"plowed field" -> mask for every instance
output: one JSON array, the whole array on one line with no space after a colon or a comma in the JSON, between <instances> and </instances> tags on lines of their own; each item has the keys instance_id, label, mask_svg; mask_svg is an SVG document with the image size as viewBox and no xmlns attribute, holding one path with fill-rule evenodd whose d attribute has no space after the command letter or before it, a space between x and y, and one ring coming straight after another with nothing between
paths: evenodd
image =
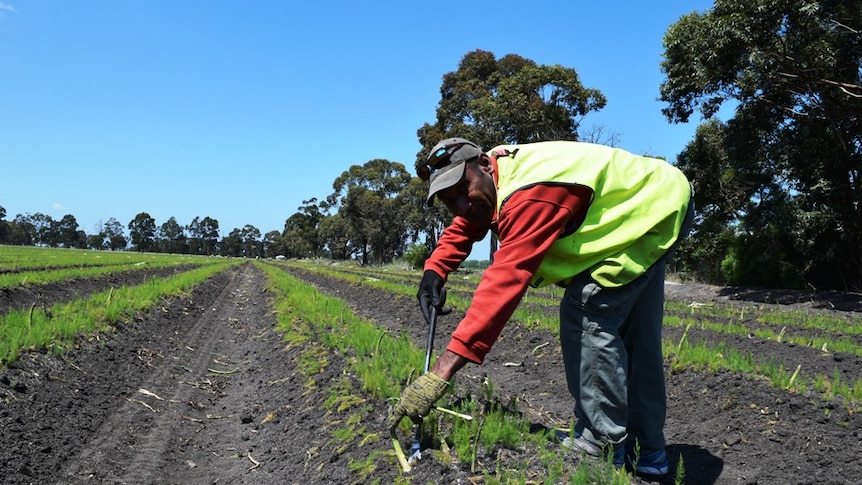
<instances>
[{"instance_id":1,"label":"plowed field","mask_svg":"<svg viewBox=\"0 0 862 485\"><path fill-rule=\"evenodd\" d=\"M60 355L45 351L28 352L0 373L0 475L3 483L254 484L393 483L401 473L383 429L388 403L369 398L362 409L365 429L382 433L376 441L333 436L332 430L343 426L349 414L321 408L335 380L350 379L349 355L332 354L321 374L308 377L299 371L300 348L286 345L277 328L264 275L249 262L220 274L184 297L169 301L118 326L113 333L90 337ZM675 370L667 369L669 412L666 431L672 470L681 457L689 484L862 484L862 417L840 400L790 392L730 372ZM571 420L573 403L566 389L558 343L552 335L511 323L482 366L467 366L457 377L459 392L471 392L486 378L494 383L496 399L503 403L517 398L518 409L537 429L564 424ZM403 331L421 348L427 331L413 298L293 269L291 274L350 304L355 312L396 333ZM726 342L728 346L771 357L786 368L859 379L862 374L862 360L857 355L691 328L688 341ZM756 292L694 285L667 285L668 300L746 308L765 296ZM112 280L75 281L75 292L63 287L3 290L3 309L27 307L34 301L55 302L122 283L115 275ZM772 294L767 296L801 312L830 312L859 318L862 302L858 295ZM485 483L468 462L447 464L423 458L411 473L409 483ZM476 459L481 468L532 466L522 450L486 450ZM442 349L459 316L456 312L439 320L436 343ZM665 336L675 342L682 336L682 328L667 327ZM128 274L128 284L139 284L141 274ZM375 467L356 467L372 456ZM634 483L651 482L636 477Z\"/></svg>"}]
</instances>

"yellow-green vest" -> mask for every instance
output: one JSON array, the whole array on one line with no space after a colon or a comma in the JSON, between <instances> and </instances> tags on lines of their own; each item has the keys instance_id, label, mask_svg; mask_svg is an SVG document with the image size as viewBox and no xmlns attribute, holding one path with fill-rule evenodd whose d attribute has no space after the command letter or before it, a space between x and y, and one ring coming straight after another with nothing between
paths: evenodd
<instances>
[{"instance_id":1,"label":"yellow-green vest","mask_svg":"<svg viewBox=\"0 0 862 485\"><path fill-rule=\"evenodd\" d=\"M517 190L537 184L583 185L592 191L592 198L583 223L572 233L563 235L552 245L531 281L531 286L537 287L558 284L564 285L576 275L588 270L596 282L606 287L617 287L633 281L661 257L676 241L686 213L691 193L689 183L681 171L663 160L635 155L623 150L594 144L564 141L554 141L519 145L502 145L491 150L492 155L506 149L510 154L506 156L497 155L498 188L497 193L497 210L501 212L509 196Z\"/></svg>"}]
</instances>

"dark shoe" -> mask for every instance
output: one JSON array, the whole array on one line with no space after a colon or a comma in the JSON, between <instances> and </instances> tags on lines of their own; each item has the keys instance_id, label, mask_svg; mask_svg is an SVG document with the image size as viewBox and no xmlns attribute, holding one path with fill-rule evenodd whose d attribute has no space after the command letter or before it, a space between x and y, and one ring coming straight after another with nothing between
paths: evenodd
<instances>
[{"instance_id":1,"label":"dark shoe","mask_svg":"<svg viewBox=\"0 0 862 485\"><path fill-rule=\"evenodd\" d=\"M667 455L664 449L659 449L659 450L640 456L634 468L637 473L658 476L667 474L669 470L669 463Z\"/></svg>"}]
</instances>

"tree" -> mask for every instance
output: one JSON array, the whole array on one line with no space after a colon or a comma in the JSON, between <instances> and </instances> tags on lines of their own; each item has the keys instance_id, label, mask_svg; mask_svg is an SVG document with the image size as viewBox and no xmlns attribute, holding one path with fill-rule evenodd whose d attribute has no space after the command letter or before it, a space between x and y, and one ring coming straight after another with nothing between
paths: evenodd
<instances>
[{"instance_id":1,"label":"tree","mask_svg":"<svg viewBox=\"0 0 862 485\"><path fill-rule=\"evenodd\" d=\"M17 214L10 225L10 230L9 243L17 245L33 245L37 239L36 229L29 216Z\"/></svg>"},{"instance_id":2,"label":"tree","mask_svg":"<svg viewBox=\"0 0 862 485\"><path fill-rule=\"evenodd\" d=\"M243 238L240 229L234 228L227 236L223 238L220 244L220 250L219 254L223 256L235 257L239 257L243 255Z\"/></svg>"},{"instance_id":3,"label":"tree","mask_svg":"<svg viewBox=\"0 0 862 485\"><path fill-rule=\"evenodd\" d=\"M240 237L242 241L242 255L249 258L254 258L261 257L263 253L262 248L262 244L260 240L261 236L259 229L252 225L246 224L240 232Z\"/></svg>"},{"instance_id":4,"label":"tree","mask_svg":"<svg viewBox=\"0 0 862 485\"><path fill-rule=\"evenodd\" d=\"M7 244L11 241L9 241L10 228L9 223L5 221L6 213L6 209L0 205L0 244Z\"/></svg>"},{"instance_id":5,"label":"tree","mask_svg":"<svg viewBox=\"0 0 862 485\"><path fill-rule=\"evenodd\" d=\"M124 234L124 229L121 223L112 217L108 219L108 220L103 227L103 231L107 242L107 248L111 250L123 250L127 248L128 242Z\"/></svg>"},{"instance_id":6,"label":"tree","mask_svg":"<svg viewBox=\"0 0 862 485\"><path fill-rule=\"evenodd\" d=\"M263 238L263 249L264 257L269 258L273 258L279 255L284 255L284 244L282 236L277 230L273 230L266 233Z\"/></svg>"},{"instance_id":7,"label":"tree","mask_svg":"<svg viewBox=\"0 0 862 485\"><path fill-rule=\"evenodd\" d=\"M52 216L37 212L36 214L26 216L30 224L34 231L34 235L35 243L40 246L56 246L55 239L52 235L52 230L54 222Z\"/></svg>"},{"instance_id":8,"label":"tree","mask_svg":"<svg viewBox=\"0 0 862 485\"><path fill-rule=\"evenodd\" d=\"M319 235L324 246L332 259L339 260L345 260L351 258L356 254L357 250L353 245L350 238L351 228L347 220L340 214L325 216L321 221L319 227Z\"/></svg>"},{"instance_id":9,"label":"tree","mask_svg":"<svg viewBox=\"0 0 862 485\"><path fill-rule=\"evenodd\" d=\"M334 193L327 198L330 207L338 207L338 213L349 224L351 245L356 248L361 256L363 264L368 264L372 260L379 263L388 263L404 252L406 229L405 221L408 210L402 200L401 193L408 184L411 177L402 164L381 159L374 159L361 166L353 165L333 182Z\"/></svg>"},{"instance_id":10,"label":"tree","mask_svg":"<svg viewBox=\"0 0 862 485\"><path fill-rule=\"evenodd\" d=\"M191 254L198 254L213 255L218 253L218 249L219 225L218 221L207 216L203 218L195 217L187 227L189 235L189 246Z\"/></svg>"},{"instance_id":11,"label":"tree","mask_svg":"<svg viewBox=\"0 0 862 485\"><path fill-rule=\"evenodd\" d=\"M295 257L317 257L322 249L322 244L318 231L318 227L324 215L316 197L308 200L304 200L298 210L285 221L284 229L282 234L286 256Z\"/></svg>"},{"instance_id":12,"label":"tree","mask_svg":"<svg viewBox=\"0 0 862 485\"><path fill-rule=\"evenodd\" d=\"M156 224L154 219L147 213L143 212L136 215L134 219L128 223L128 228L132 244L135 250L139 252L153 251L155 247Z\"/></svg>"},{"instance_id":13,"label":"tree","mask_svg":"<svg viewBox=\"0 0 862 485\"><path fill-rule=\"evenodd\" d=\"M77 247L81 247L79 240L78 228L79 226L75 217L71 214L67 214L59 221L55 222L52 230L54 242L68 248Z\"/></svg>"},{"instance_id":14,"label":"tree","mask_svg":"<svg viewBox=\"0 0 862 485\"><path fill-rule=\"evenodd\" d=\"M558 65L538 65L533 61L514 54L509 54L497 60L490 51L476 50L465 54L456 71L445 74L440 91L441 100L438 106L434 125L425 124L418 132L419 140L423 147L417 161L423 162L425 153L440 139L449 136L458 136L467 138L488 149L498 144L511 143L524 143L557 139L577 140L580 121L589 113L605 107L606 99L599 90L583 87L576 70Z\"/></svg>"},{"instance_id":15,"label":"tree","mask_svg":"<svg viewBox=\"0 0 862 485\"><path fill-rule=\"evenodd\" d=\"M172 216L164 223L160 227L158 233L157 245L161 252L180 254L184 254L188 252L188 239L185 233L185 228L177 222L176 218Z\"/></svg>"},{"instance_id":16,"label":"tree","mask_svg":"<svg viewBox=\"0 0 862 485\"><path fill-rule=\"evenodd\" d=\"M606 99L599 90L584 87L574 69L558 65L538 65L533 61L511 53L497 60L492 52L477 50L465 54L456 71L445 74L440 90L441 96L434 124L425 124L416 132L422 147L417 154L415 168L424 163L428 152L440 139L455 136L469 139L487 150L499 144L513 144L552 140L578 140L578 129L585 115L605 107ZM428 239L425 246L433 247L442 230L452 217L441 203L427 209L423 198L411 207L429 222L424 229ZM423 184L427 194L428 184Z\"/></svg>"},{"instance_id":17,"label":"tree","mask_svg":"<svg viewBox=\"0 0 862 485\"><path fill-rule=\"evenodd\" d=\"M709 121L724 105L734 109L733 117L720 128L712 127L712 144L726 156L706 173L723 175L724 192L708 187L716 183L708 177L691 165L685 171L693 179L698 193L704 187L699 206L713 206L712 221L724 219L735 225L736 239L726 267L734 278L744 281L771 268L792 268L795 277L787 279L787 272L775 271L772 280L759 282L770 285L805 284L821 288L862 289L862 141L862 68L862 2L791 0L716 0L713 10L685 15L665 33L662 69L667 77L660 87L661 99L668 104L662 111L670 122L686 122L696 110ZM780 250L762 251L780 241ZM758 264L736 264L749 259ZM695 156L684 155L690 165ZM721 196L729 194L732 200L724 201Z\"/></svg>"}]
</instances>

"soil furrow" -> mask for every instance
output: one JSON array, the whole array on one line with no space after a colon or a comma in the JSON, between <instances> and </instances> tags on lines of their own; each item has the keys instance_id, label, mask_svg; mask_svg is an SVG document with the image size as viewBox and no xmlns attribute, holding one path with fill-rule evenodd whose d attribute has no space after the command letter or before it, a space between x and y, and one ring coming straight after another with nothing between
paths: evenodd
<instances>
[{"instance_id":1,"label":"soil furrow","mask_svg":"<svg viewBox=\"0 0 862 485\"><path fill-rule=\"evenodd\" d=\"M78 278L42 284L28 284L11 287L0 288L0 316L16 309L27 309L34 305L40 309L46 309L58 303L62 303L77 299L84 299L95 293L112 288L136 284L143 284L155 277L165 277L193 269L198 266L188 265L181 266L125 271L120 271L92 278Z\"/></svg>"},{"instance_id":2,"label":"soil furrow","mask_svg":"<svg viewBox=\"0 0 862 485\"><path fill-rule=\"evenodd\" d=\"M64 475L72 482L83 479L107 483L137 483L140 477L156 477L162 466L171 434L189 427L183 422L185 416L205 405L193 399L195 388L189 383L212 381L208 368L224 367L215 356L222 351L228 351L226 341L230 334L230 324L240 316L238 303L251 289L252 282L247 267L244 273L231 272L231 279L210 304L193 310L197 316L190 328L170 338L164 343L169 347L159 352L173 357L164 360L141 384L140 390L127 398L110 416L97 432L94 440L84 446L82 452L70 460L72 465ZM80 464L85 464L86 468L80 470Z\"/></svg>"},{"instance_id":3,"label":"soil furrow","mask_svg":"<svg viewBox=\"0 0 862 485\"><path fill-rule=\"evenodd\" d=\"M687 484L845 484L862 483L862 464L858 458L862 446L862 415L844 407L840 401L823 401L815 395L809 396L782 391L763 381L752 380L729 372L667 371L668 415L665 428L672 471L682 460ZM531 330L510 322L482 366L467 366L456 378L456 392L481 396L480 382L486 377L494 383L498 398L518 397L519 409L540 429L571 419L573 402L566 388L558 342L549 332ZM425 326L419 317L415 299L399 297L366 285L351 285L309 272L291 270L294 274L354 306L357 312L386 326L403 329L418 346L424 341ZM811 349L760 340L762 348L752 350L763 356L774 355L778 361L793 362L801 349L805 360ZM437 349L444 347L461 314L453 314L442 319L438 329ZM713 344L726 340L727 336L703 331L699 338L712 339ZM672 474L662 479L635 478L635 482L674 483ZM680 289L672 286L667 298L685 299ZM702 291L695 299L702 302L712 296ZM548 306L549 315L556 315L558 308ZM538 355L532 351L539 345L544 345ZM672 335L682 329L665 329Z\"/></svg>"},{"instance_id":4,"label":"soil furrow","mask_svg":"<svg viewBox=\"0 0 862 485\"><path fill-rule=\"evenodd\" d=\"M326 483L482 483L481 472L472 472L469 457L459 463L425 458L403 479L383 430L389 402L368 397L350 367L351 353L310 354L323 360L321 372L308 376L298 369L310 356L302 345L286 345L276 326L263 275L249 263L214 276L184 298L165 301L164 305L58 356L40 352L25 353L0 376L0 476L9 484L50 483L291 484ZM684 462L686 485L789 484L845 484L862 482L862 414L847 410L840 401L825 401L817 394L796 394L729 372L672 371L668 365L667 382L669 411L665 428L672 469ZM473 397L487 404L486 382L494 389L492 399L525 416L537 433L551 426L569 424L573 402L566 389L558 341L550 332L534 330L513 322L507 325L483 366L468 365L455 379L455 388L446 400ZM349 304L358 314L387 329L391 337L403 332L422 349L428 332L414 298L290 268L290 273ZM803 362L803 373L818 357L801 347L748 338L739 343L717 332L691 332L689 338L740 345L755 341L750 351L784 362ZM539 482L546 473L534 452L497 446L478 450L474 460L481 469L493 471L526 466ZM670 287L669 299L707 301L717 298L715 290L701 291ZM462 314L440 317L435 348L440 352ZM342 409L325 403L348 394L360 404ZM673 483L672 475L660 480L637 477L631 483ZM677 341L683 329L667 327L665 336ZM559 312L555 303L547 307L549 316ZM403 436L402 444L409 446L410 436ZM579 461L572 455L572 471Z\"/></svg>"}]
</instances>

